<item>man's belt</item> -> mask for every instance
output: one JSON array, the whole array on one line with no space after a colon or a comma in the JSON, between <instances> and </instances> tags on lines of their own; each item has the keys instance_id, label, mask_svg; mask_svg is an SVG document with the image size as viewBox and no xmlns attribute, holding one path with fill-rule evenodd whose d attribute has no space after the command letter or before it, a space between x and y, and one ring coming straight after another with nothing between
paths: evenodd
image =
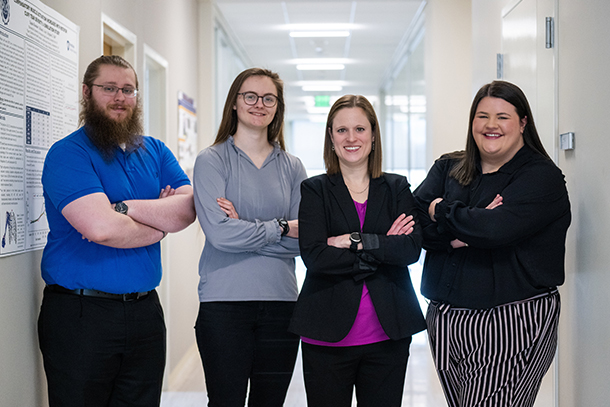
<instances>
[{"instance_id":1,"label":"man's belt","mask_svg":"<svg viewBox=\"0 0 610 407\"><path fill-rule=\"evenodd\" d=\"M110 299L121 301L132 301L144 298L149 295L151 291L120 294L109 293L101 291L90 289L68 289L62 286L54 284L56 285L47 285L46 287L51 291L59 293L76 295L87 296Z\"/></svg>"}]
</instances>

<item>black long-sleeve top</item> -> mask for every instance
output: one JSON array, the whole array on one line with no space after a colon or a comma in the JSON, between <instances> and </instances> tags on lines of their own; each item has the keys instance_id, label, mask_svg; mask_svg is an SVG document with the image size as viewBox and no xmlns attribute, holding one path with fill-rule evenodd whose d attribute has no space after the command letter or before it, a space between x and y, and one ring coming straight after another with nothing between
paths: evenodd
<instances>
[{"instance_id":1,"label":"black long-sleeve top","mask_svg":"<svg viewBox=\"0 0 610 407\"><path fill-rule=\"evenodd\" d=\"M448 174L456 161L443 156L435 162L424 181L414 192L420 215L424 239L423 247L427 250L422 281L422 294L428 298L458 307L482 309L528 298L546 292L563 283L564 277L565 238L571 219L570 207L564 177L559 168L549 159L524 146L511 160L494 173L482 174L479 167L479 173L470 185L462 186ZM429 204L438 196L444 199L436 205L433 223L428 214ZM494 209L485 209L499 193L503 198L503 204ZM466 243L468 247L453 249L450 243L454 238Z\"/></svg>"}]
</instances>

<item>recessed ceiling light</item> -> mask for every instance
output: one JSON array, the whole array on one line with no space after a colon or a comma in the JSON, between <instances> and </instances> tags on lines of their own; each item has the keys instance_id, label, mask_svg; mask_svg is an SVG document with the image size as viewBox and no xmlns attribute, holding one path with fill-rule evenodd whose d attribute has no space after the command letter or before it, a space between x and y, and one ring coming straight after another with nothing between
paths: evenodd
<instances>
[{"instance_id":1,"label":"recessed ceiling light","mask_svg":"<svg viewBox=\"0 0 610 407\"><path fill-rule=\"evenodd\" d=\"M302 86L302 90L305 91L340 91L343 89L342 86L338 85L325 85L319 84L321 85L306 85Z\"/></svg>"},{"instance_id":2,"label":"recessed ceiling light","mask_svg":"<svg viewBox=\"0 0 610 407\"><path fill-rule=\"evenodd\" d=\"M348 37L351 33L348 31L293 31L288 34L294 38L301 38L322 37Z\"/></svg>"},{"instance_id":3,"label":"recessed ceiling light","mask_svg":"<svg viewBox=\"0 0 610 407\"><path fill-rule=\"evenodd\" d=\"M296 66L297 71L298 70L341 70L345 69L345 65L341 64L300 64Z\"/></svg>"}]
</instances>

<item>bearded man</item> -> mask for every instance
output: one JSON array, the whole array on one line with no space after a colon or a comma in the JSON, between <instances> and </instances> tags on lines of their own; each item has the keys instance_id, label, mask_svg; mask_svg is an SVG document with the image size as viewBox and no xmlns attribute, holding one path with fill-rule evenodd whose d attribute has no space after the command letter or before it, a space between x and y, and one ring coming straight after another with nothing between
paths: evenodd
<instances>
[{"instance_id":1,"label":"bearded man","mask_svg":"<svg viewBox=\"0 0 610 407\"><path fill-rule=\"evenodd\" d=\"M188 178L169 149L161 141L142 135L141 114L136 73L129 63L119 56L102 56L93 61L85 72L82 89L81 128L53 145L46 156L42 178L47 217L50 229L41 264L42 276L46 284L38 324L39 339L48 386L50 407L89 406L159 406L165 359L165 326L162 309L155 288L161 281L160 241L167 233L181 231L195 220L192 188Z\"/></svg>"}]
</instances>

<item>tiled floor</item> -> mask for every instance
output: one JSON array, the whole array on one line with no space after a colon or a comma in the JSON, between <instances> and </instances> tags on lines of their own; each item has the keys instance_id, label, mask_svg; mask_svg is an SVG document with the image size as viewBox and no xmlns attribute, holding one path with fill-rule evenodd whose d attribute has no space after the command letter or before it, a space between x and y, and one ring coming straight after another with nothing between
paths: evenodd
<instances>
[{"instance_id":1,"label":"tiled floor","mask_svg":"<svg viewBox=\"0 0 610 407\"><path fill-rule=\"evenodd\" d=\"M434 370L427 343L425 333L420 333L413 338L403 397L402 407L442 407L446 406L439 383ZM197 375L197 378L189 377L190 385L181 386L181 391L164 392L162 399L161 407L202 407L207 405L207 399L202 385L203 381L202 372L194 370L193 375ZM299 356L284 407L306 407L306 402L300 357ZM198 357L195 353L196 362L200 364ZM354 397L353 406L357 405ZM191 386L191 390L185 387Z\"/></svg>"}]
</instances>

